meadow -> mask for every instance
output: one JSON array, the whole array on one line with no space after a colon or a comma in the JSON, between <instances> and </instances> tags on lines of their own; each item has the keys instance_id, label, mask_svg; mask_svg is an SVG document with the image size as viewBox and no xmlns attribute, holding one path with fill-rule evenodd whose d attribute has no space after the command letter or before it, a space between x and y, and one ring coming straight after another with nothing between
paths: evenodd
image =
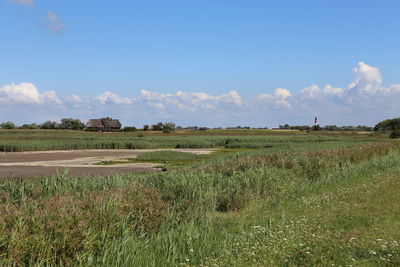
<instances>
[{"instance_id":1,"label":"meadow","mask_svg":"<svg viewBox=\"0 0 400 267\"><path fill-rule=\"evenodd\" d=\"M177 153L143 154L141 160L180 161L190 162L158 173L113 175L105 177L69 177L67 173L60 173L56 176L33 179L0 179L0 265L165 266L316 266L339 265L398 266L400 262L400 208L400 143L383 135L347 133L309 133L295 132L279 134L269 131L230 134L201 133L136 136L137 134L114 133L105 135L94 133L37 131L12 133L4 131L0 133L0 144L9 146L10 151L78 148L82 145L109 144L135 144L139 140L154 147L171 147L190 146L219 148L216 153L202 157Z\"/></svg>"},{"instance_id":2,"label":"meadow","mask_svg":"<svg viewBox=\"0 0 400 267\"><path fill-rule=\"evenodd\" d=\"M0 151L11 152L49 150L100 149L137 149L160 148L266 148L285 145L290 146L298 144L313 143L350 142L370 142L376 140L382 139L383 135L371 133L343 132L319 132L285 131L276 131L259 129L249 130L219 130L197 131L178 131L167 134L155 131L140 131L131 133L115 132L93 132L62 130L0 130Z\"/></svg>"}]
</instances>

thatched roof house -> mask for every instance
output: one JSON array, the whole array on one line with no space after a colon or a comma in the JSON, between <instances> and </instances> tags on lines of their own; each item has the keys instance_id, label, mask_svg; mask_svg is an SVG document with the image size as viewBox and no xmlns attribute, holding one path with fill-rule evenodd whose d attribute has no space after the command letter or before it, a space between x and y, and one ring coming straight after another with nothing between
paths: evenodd
<instances>
[{"instance_id":1,"label":"thatched roof house","mask_svg":"<svg viewBox=\"0 0 400 267\"><path fill-rule=\"evenodd\" d=\"M121 124L119 120L114 119L107 117L108 118L96 119L90 119L87 124L86 127L86 128L91 129L110 130L116 129L116 130L121 128Z\"/></svg>"}]
</instances>

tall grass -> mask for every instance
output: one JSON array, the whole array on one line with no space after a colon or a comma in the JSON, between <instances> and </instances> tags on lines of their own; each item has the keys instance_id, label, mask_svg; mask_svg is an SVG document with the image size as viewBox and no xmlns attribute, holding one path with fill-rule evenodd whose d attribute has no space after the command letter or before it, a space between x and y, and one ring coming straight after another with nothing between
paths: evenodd
<instances>
[{"instance_id":1,"label":"tall grass","mask_svg":"<svg viewBox=\"0 0 400 267\"><path fill-rule=\"evenodd\" d=\"M337 183L346 179L353 180L388 168L392 168L400 163L399 143L375 143L348 148L314 151L300 151L267 153L266 150L225 155L193 166L149 175L115 175L104 178L71 179L61 173L54 179L47 178L36 180L4 180L0 187L0 264L31 265L35 264L46 265L111 265L152 266L186 264L199 264L208 259L224 255L224 250L233 250L229 231L213 222L215 214L225 214L233 211L240 212L250 208L252 203L259 201L273 205L309 189Z\"/></svg>"},{"instance_id":2,"label":"tall grass","mask_svg":"<svg viewBox=\"0 0 400 267\"><path fill-rule=\"evenodd\" d=\"M100 149L134 149L157 148L213 148L217 147L226 148L269 148L287 146L285 147L295 146L299 144L332 144L332 142L341 142L346 144L376 141L381 139L380 136L354 135L315 134L267 135L250 136L240 135L235 136L229 135L224 136L218 135L199 135L179 136L173 135L155 136L151 135L147 136L130 135L125 133L97 133L73 131L20 131L0 131L0 151L9 152L49 150Z\"/></svg>"}]
</instances>

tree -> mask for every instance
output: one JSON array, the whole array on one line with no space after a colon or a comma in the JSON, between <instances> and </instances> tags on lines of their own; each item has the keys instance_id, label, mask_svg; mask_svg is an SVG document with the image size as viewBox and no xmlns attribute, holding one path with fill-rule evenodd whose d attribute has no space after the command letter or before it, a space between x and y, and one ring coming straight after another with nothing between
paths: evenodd
<instances>
[{"instance_id":1,"label":"tree","mask_svg":"<svg viewBox=\"0 0 400 267\"><path fill-rule=\"evenodd\" d=\"M57 122L53 121L49 121L51 120L44 122L41 126L40 124L40 128L43 129L59 129L60 127L60 126Z\"/></svg>"},{"instance_id":2,"label":"tree","mask_svg":"<svg viewBox=\"0 0 400 267\"><path fill-rule=\"evenodd\" d=\"M16 127L14 123L10 121L6 122L5 122L1 124L0 123L0 127L3 129L15 129Z\"/></svg>"},{"instance_id":3,"label":"tree","mask_svg":"<svg viewBox=\"0 0 400 267\"><path fill-rule=\"evenodd\" d=\"M78 119L67 118L63 118L61 121L60 127L61 129L76 130L80 130L84 128L85 126L83 122L82 122Z\"/></svg>"},{"instance_id":4,"label":"tree","mask_svg":"<svg viewBox=\"0 0 400 267\"><path fill-rule=\"evenodd\" d=\"M24 124L20 127L23 129L39 129L39 125L35 124L37 123L34 123L30 124Z\"/></svg>"},{"instance_id":5,"label":"tree","mask_svg":"<svg viewBox=\"0 0 400 267\"><path fill-rule=\"evenodd\" d=\"M125 132L133 132L137 130L136 127L132 127L126 126L128 127L124 127L122 131Z\"/></svg>"},{"instance_id":6,"label":"tree","mask_svg":"<svg viewBox=\"0 0 400 267\"><path fill-rule=\"evenodd\" d=\"M159 122L159 123L152 125L151 130L156 131L162 131L164 128L164 126L162 122Z\"/></svg>"},{"instance_id":7,"label":"tree","mask_svg":"<svg viewBox=\"0 0 400 267\"><path fill-rule=\"evenodd\" d=\"M143 131L149 131L150 130L150 126L148 125L144 125L143 127Z\"/></svg>"},{"instance_id":8,"label":"tree","mask_svg":"<svg viewBox=\"0 0 400 267\"><path fill-rule=\"evenodd\" d=\"M400 118L395 118L393 119L388 119L380 122L374 127L374 131L391 131L395 130L400 129Z\"/></svg>"},{"instance_id":9,"label":"tree","mask_svg":"<svg viewBox=\"0 0 400 267\"><path fill-rule=\"evenodd\" d=\"M172 122L166 122L165 124L164 122L163 129L163 130L174 131L176 130L176 124Z\"/></svg>"},{"instance_id":10,"label":"tree","mask_svg":"<svg viewBox=\"0 0 400 267\"><path fill-rule=\"evenodd\" d=\"M400 138L400 129L398 130L396 130L392 131L392 132L389 137L394 139L399 138Z\"/></svg>"},{"instance_id":11,"label":"tree","mask_svg":"<svg viewBox=\"0 0 400 267\"><path fill-rule=\"evenodd\" d=\"M314 131L320 131L321 129L321 127L317 124L318 125L314 125L311 129Z\"/></svg>"}]
</instances>

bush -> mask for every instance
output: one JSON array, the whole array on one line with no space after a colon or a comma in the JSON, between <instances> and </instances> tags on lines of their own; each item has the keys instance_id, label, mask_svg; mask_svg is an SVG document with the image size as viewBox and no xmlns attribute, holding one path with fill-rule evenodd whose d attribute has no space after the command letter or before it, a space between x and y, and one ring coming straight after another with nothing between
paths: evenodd
<instances>
[{"instance_id":1,"label":"bush","mask_svg":"<svg viewBox=\"0 0 400 267\"><path fill-rule=\"evenodd\" d=\"M40 127L42 129L59 129L60 127L60 126L57 122L53 121L47 121L43 123Z\"/></svg>"},{"instance_id":2,"label":"bush","mask_svg":"<svg viewBox=\"0 0 400 267\"><path fill-rule=\"evenodd\" d=\"M0 127L3 129L15 129L16 127L14 123L10 121L6 122L5 122L1 124L0 123Z\"/></svg>"},{"instance_id":3,"label":"bush","mask_svg":"<svg viewBox=\"0 0 400 267\"><path fill-rule=\"evenodd\" d=\"M392 131L392 132L389 137L395 139L396 138L400 138L400 130L396 130Z\"/></svg>"},{"instance_id":4,"label":"bush","mask_svg":"<svg viewBox=\"0 0 400 267\"><path fill-rule=\"evenodd\" d=\"M321 129L322 128L318 125L314 125L312 128L313 131L320 131Z\"/></svg>"},{"instance_id":5,"label":"bush","mask_svg":"<svg viewBox=\"0 0 400 267\"><path fill-rule=\"evenodd\" d=\"M67 118L63 118L61 121L61 124L58 126L62 129L73 130L82 130L85 126L83 122L82 122L78 119Z\"/></svg>"},{"instance_id":6,"label":"bush","mask_svg":"<svg viewBox=\"0 0 400 267\"><path fill-rule=\"evenodd\" d=\"M34 123L30 124L23 124L21 127L21 129L39 129L39 125L35 124L37 123Z\"/></svg>"},{"instance_id":7,"label":"bush","mask_svg":"<svg viewBox=\"0 0 400 267\"><path fill-rule=\"evenodd\" d=\"M124 132L133 132L137 131L137 128L135 127L125 127L121 130Z\"/></svg>"},{"instance_id":8,"label":"bush","mask_svg":"<svg viewBox=\"0 0 400 267\"><path fill-rule=\"evenodd\" d=\"M400 118L394 118L396 119L391 119L385 120L381 122L380 122L374 127L374 131L393 131L399 129L400 129Z\"/></svg>"}]
</instances>

